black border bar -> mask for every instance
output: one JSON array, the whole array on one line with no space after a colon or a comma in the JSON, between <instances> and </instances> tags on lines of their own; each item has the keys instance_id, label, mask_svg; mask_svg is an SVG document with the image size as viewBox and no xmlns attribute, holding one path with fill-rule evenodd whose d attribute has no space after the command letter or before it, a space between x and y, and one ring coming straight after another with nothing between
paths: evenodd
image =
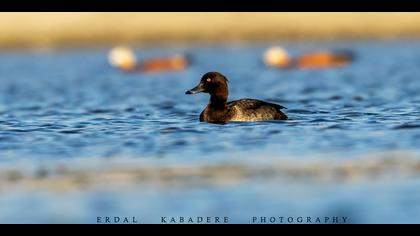
<instances>
[{"instance_id":1,"label":"black border bar","mask_svg":"<svg viewBox=\"0 0 420 236\"><path fill-rule=\"evenodd\" d=\"M346 1L342 0L223 0L125 0L114 0L110 1L88 0L59 1L47 0L7 0L0 3L0 7L1 11L28 12L47 11L45 12L78 12L82 11L111 12L146 12L154 11L177 12L181 11L190 12L210 12L233 11L267 12L280 11L293 11L308 12L331 11L344 12L355 11L364 12L373 11L380 12L398 11L407 12L420 11L420 1L416 0L378 0L374 1L370 0L361 1L361 0Z\"/></svg>"}]
</instances>

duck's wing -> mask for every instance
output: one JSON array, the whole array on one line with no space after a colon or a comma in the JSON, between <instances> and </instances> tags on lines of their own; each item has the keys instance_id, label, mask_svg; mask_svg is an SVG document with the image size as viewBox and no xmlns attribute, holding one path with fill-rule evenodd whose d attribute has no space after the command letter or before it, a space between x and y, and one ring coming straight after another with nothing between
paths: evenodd
<instances>
[{"instance_id":1,"label":"duck's wing","mask_svg":"<svg viewBox=\"0 0 420 236\"><path fill-rule=\"evenodd\" d=\"M280 105L259 100L253 99L243 99L234 101L227 103L228 109L232 116L232 120L239 121L248 121L269 120L286 120L289 118L280 110L286 108Z\"/></svg>"},{"instance_id":2,"label":"duck's wing","mask_svg":"<svg viewBox=\"0 0 420 236\"><path fill-rule=\"evenodd\" d=\"M237 106L247 110L250 109L255 110L262 107L267 106L269 106L274 108L277 110L286 109L286 107L276 104L263 101L254 99L239 99L241 100L232 101L227 103L228 106Z\"/></svg>"}]
</instances>

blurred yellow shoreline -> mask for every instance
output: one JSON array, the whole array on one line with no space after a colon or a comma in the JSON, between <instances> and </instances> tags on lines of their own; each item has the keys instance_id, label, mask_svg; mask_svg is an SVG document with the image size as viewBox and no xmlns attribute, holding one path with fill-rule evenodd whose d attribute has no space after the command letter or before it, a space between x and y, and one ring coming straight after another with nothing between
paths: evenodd
<instances>
[{"instance_id":1,"label":"blurred yellow shoreline","mask_svg":"<svg viewBox=\"0 0 420 236\"><path fill-rule=\"evenodd\" d=\"M0 13L0 49L19 48L72 47L86 47L122 44L136 45L140 44L151 45L164 44L238 42L301 41L310 40L315 41L350 40L420 39L420 13L276 13L210 13L205 13Z\"/></svg>"}]
</instances>

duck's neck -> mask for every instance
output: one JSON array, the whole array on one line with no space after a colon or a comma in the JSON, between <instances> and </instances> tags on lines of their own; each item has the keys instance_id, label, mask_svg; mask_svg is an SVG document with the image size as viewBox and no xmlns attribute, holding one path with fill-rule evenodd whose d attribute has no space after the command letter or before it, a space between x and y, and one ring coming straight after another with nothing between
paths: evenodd
<instances>
[{"instance_id":1,"label":"duck's neck","mask_svg":"<svg viewBox=\"0 0 420 236\"><path fill-rule=\"evenodd\" d=\"M226 97L221 97L213 95L210 98L209 106L214 109L224 109L226 105L227 99Z\"/></svg>"},{"instance_id":2,"label":"duck's neck","mask_svg":"<svg viewBox=\"0 0 420 236\"><path fill-rule=\"evenodd\" d=\"M212 93L211 94L209 105L214 109L223 109L225 108L228 96L228 92L227 88L221 87L216 90L216 92Z\"/></svg>"},{"instance_id":3,"label":"duck's neck","mask_svg":"<svg viewBox=\"0 0 420 236\"><path fill-rule=\"evenodd\" d=\"M210 98L209 105L212 109L219 110L225 109L227 100L228 98L228 89L227 85L225 86L220 86L216 88L218 89L212 90L214 91L210 93Z\"/></svg>"}]
</instances>

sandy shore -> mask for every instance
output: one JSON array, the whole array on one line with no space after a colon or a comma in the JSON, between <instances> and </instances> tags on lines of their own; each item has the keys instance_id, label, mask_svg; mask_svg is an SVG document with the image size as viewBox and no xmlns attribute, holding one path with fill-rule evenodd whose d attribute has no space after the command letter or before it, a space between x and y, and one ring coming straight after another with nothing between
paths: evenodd
<instances>
[{"instance_id":1,"label":"sandy shore","mask_svg":"<svg viewBox=\"0 0 420 236\"><path fill-rule=\"evenodd\" d=\"M247 164L238 162L215 164L163 164L159 162L155 163L141 160L121 161L106 163L102 159L92 160L86 160L80 163L58 163L34 168L30 171L19 166L2 168L0 174L0 193L16 188L51 191L56 192L66 192L83 191L89 189L130 188L136 185L150 185L160 187L174 186L187 188L197 186L229 186L251 180L261 179L265 181L286 182L299 182L324 184L339 183L343 184L376 181L382 179L411 178L420 176L420 160L418 154L407 152L391 152L374 154L350 160L317 160L305 161L279 160L256 164Z\"/></svg>"},{"instance_id":2,"label":"sandy shore","mask_svg":"<svg viewBox=\"0 0 420 236\"><path fill-rule=\"evenodd\" d=\"M0 13L0 48L41 47L74 46L89 46L123 44L157 44L166 43L252 41L285 40L337 40L405 38L420 38L420 13Z\"/></svg>"}]
</instances>

